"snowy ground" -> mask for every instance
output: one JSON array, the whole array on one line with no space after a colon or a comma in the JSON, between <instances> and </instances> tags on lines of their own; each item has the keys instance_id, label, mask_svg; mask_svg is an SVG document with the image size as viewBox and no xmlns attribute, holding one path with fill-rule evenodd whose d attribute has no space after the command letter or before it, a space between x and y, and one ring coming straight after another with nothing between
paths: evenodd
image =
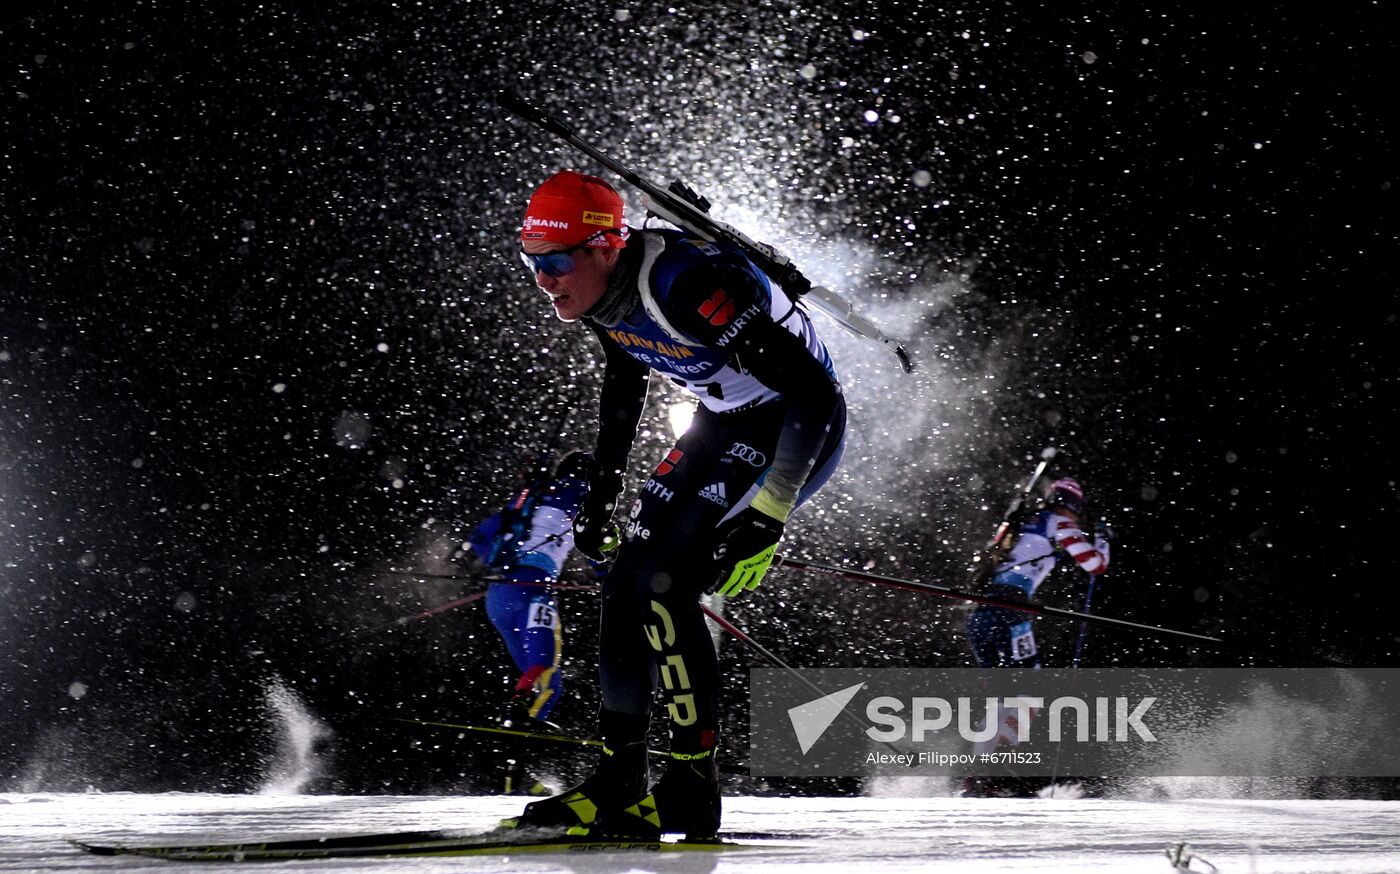
<instances>
[{"instance_id":1,"label":"snowy ground","mask_svg":"<svg viewBox=\"0 0 1400 874\"><path fill-rule=\"evenodd\" d=\"M678 856L498 857L258 863L256 872L399 871L436 872L715 872L860 869L860 874L907 871L1171 872L1163 848L1184 840L1223 873L1301 872L1327 874L1400 871L1400 802L1320 801L1175 800L1154 802L1100 799L788 798L726 798L726 827L732 830L793 833L793 838L751 850ZM175 794L115 794L0 794L0 872L120 870L166 872L209 865L89 856L67 846L66 837L113 843L181 843L432 828L485 829L520 807L518 799L493 797L372 797ZM1211 870L1197 860L1190 870Z\"/></svg>"}]
</instances>

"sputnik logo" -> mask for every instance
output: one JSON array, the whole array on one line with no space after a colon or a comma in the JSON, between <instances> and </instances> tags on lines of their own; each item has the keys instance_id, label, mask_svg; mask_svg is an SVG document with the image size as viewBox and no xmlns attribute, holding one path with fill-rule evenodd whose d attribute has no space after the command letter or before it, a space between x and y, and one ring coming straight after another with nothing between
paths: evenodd
<instances>
[{"instance_id":1,"label":"sputnik logo","mask_svg":"<svg viewBox=\"0 0 1400 874\"><path fill-rule=\"evenodd\" d=\"M860 690L864 688L865 683L860 683L802 704L788 710L789 718L803 755L805 756L832 724L836 718Z\"/></svg>"}]
</instances>

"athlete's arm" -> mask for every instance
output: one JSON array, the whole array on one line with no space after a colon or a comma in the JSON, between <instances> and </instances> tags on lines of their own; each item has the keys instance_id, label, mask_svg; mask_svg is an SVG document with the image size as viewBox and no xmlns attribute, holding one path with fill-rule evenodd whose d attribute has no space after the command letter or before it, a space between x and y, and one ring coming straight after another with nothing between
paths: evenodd
<instances>
[{"instance_id":1,"label":"athlete's arm","mask_svg":"<svg viewBox=\"0 0 1400 874\"><path fill-rule=\"evenodd\" d=\"M598 435L594 454L596 470L602 476L621 480L627 468L630 451L646 401L649 379L649 369L608 338L601 327L588 323L598 337L605 355L605 368L599 404Z\"/></svg>"},{"instance_id":2,"label":"athlete's arm","mask_svg":"<svg viewBox=\"0 0 1400 874\"><path fill-rule=\"evenodd\" d=\"M1069 518L1058 516L1054 522L1055 528L1053 533L1055 544L1072 557L1081 569L1090 574L1101 574L1107 570L1108 563L1107 556L1100 552L1079 527Z\"/></svg>"},{"instance_id":3,"label":"athlete's arm","mask_svg":"<svg viewBox=\"0 0 1400 874\"><path fill-rule=\"evenodd\" d=\"M503 522L502 513L498 512L488 517L480 523L470 536L467 544L482 562L488 561L491 557L494 542L502 527Z\"/></svg>"}]
</instances>

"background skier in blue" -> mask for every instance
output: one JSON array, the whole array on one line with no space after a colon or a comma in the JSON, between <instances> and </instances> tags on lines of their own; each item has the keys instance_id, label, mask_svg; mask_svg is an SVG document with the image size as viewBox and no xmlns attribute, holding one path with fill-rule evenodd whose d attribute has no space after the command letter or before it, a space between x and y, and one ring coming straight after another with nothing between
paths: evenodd
<instances>
[{"instance_id":1,"label":"background skier in blue","mask_svg":"<svg viewBox=\"0 0 1400 874\"><path fill-rule=\"evenodd\" d=\"M606 364L590 490L574 526L577 549L599 559L622 538L613 567L604 581L600 626L601 734L606 746L595 773L567 793L528 805L518 825L585 826L595 835L650 836L662 831L705 837L716 834L722 813L715 756L719 734L719 672L716 654L698 601L709 588L731 596L757 586L770 564L789 514L827 480L840 460L846 409L832 364L805 311L771 287L768 279L736 250L669 230L631 230L624 222L622 198L604 180L565 170L543 183L531 198L521 230L521 257L562 321L583 321L602 343ZM653 369L698 396L701 405L692 424L645 482L619 533L612 523ZM660 780L649 789L646 740L654 694L661 687L670 723L670 759Z\"/></svg>"},{"instance_id":2,"label":"background skier in blue","mask_svg":"<svg viewBox=\"0 0 1400 874\"><path fill-rule=\"evenodd\" d=\"M486 612L520 672L502 719L508 727L531 720L552 727L548 722L563 693L563 676L560 668L563 646L563 630L552 587L573 547L572 522L587 492L586 471L591 467L592 455L576 450L566 454L548 478L528 486L503 509L482 521L470 536L467 545L495 578L487 585ZM527 771L525 750L518 742L506 746L504 793L543 795L551 791Z\"/></svg>"},{"instance_id":3,"label":"background skier in blue","mask_svg":"<svg viewBox=\"0 0 1400 874\"><path fill-rule=\"evenodd\" d=\"M572 522L587 492L586 472L592 464L592 455L577 450L566 455L537 495L528 487L501 511L486 518L471 535L468 544L484 565L500 576L487 586L486 611L521 673L514 687L514 700L524 716L547 721L563 690L559 662L562 652L562 630L551 584L556 582L573 544Z\"/></svg>"}]
</instances>

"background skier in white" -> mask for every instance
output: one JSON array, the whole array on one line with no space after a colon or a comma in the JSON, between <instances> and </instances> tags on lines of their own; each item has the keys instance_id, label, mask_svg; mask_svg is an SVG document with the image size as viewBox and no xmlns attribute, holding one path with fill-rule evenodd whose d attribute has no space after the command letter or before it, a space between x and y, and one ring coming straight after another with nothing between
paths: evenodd
<instances>
[{"instance_id":1,"label":"background skier in white","mask_svg":"<svg viewBox=\"0 0 1400 874\"><path fill-rule=\"evenodd\" d=\"M1012 545L985 588L985 593L1004 600L1028 602L1058 564L1060 553L1070 556L1084 572L1097 576L1106 572L1110 553L1106 537L1096 536L1092 541L1082 529L1082 517L1086 511L1085 491L1075 479L1064 477L1053 482L1041 508L1019 523ZM983 604L973 610L967 621L968 638L979 667L1040 668L1039 650L1034 636L1034 617L1007 607ZM1043 781L1011 777L969 776L964 782L963 795L1031 795L1043 786ZM1000 746L1013 746L1019 742L1022 713L1034 719L1035 709L1021 710L1001 704L997 711L997 734L973 747L973 754L989 752Z\"/></svg>"},{"instance_id":2,"label":"background skier in white","mask_svg":"<svg viewBox=\"0 0 1400 874\"><path fill-rule=\"evenodd\" d=\"M998 565L985 589L985 593L1006 600L1028 602L1057 565L1061 552L1073 559L1079 568L1092 575L1101 575L1108 570L1109 544L1101 534L1092 538L1082 530L1082 516L1086 506L1084 489L1075 479L1064 477L1053 482L1043 507L1018 525L1014 541L1004 560ZM1026 614L1005 607L982 605L973 610L967 622L968 638L979 667L1040 667L1039 652L1034 636L1033 619Z\"/></svg>"}]
</instances>

